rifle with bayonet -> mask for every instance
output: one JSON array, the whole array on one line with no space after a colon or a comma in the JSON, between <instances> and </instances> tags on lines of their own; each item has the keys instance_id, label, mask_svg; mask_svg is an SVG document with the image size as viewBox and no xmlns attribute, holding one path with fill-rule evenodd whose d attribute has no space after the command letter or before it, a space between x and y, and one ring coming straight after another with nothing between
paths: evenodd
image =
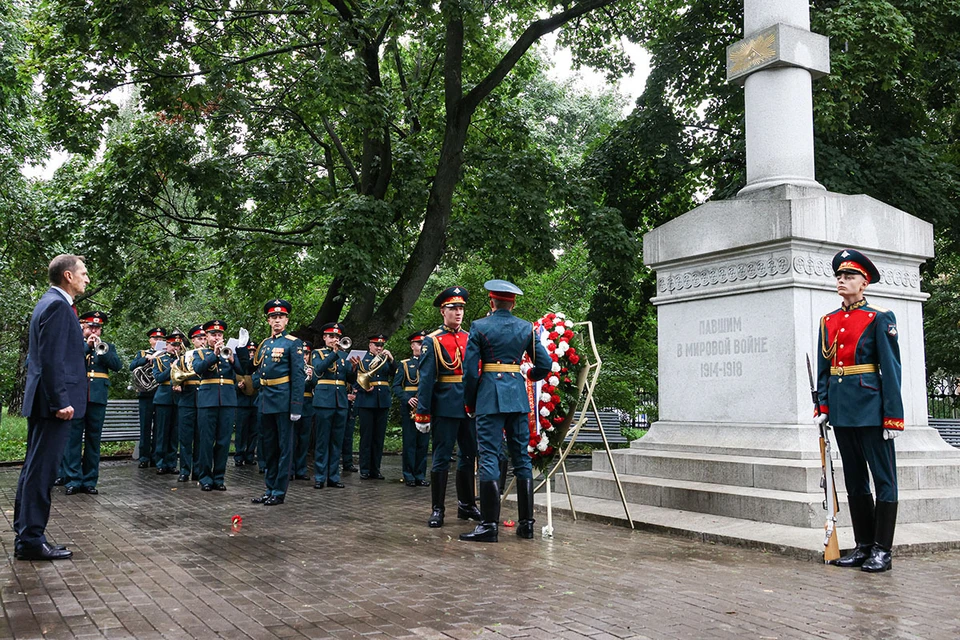
<instances>
[{"instance_id":1,"label":"rifle with bayonet","mask_svg":"<svg viewBox=\"0 0 960 640\"><path fill-rule=\"evenodd\" d=\"M825 496L823 506L827 513L825 525L824 549L824 562L829 565L841 557L837 537L836 527L839 508L834 473L831 445L829 437L829 426L826 420L817 420L820 434L819 444L820 448L822 472L820 484ZM807 354L806 361L811 392L816 416L820 416L820 405L809 356Z\"/></svg>"}]
</instances>

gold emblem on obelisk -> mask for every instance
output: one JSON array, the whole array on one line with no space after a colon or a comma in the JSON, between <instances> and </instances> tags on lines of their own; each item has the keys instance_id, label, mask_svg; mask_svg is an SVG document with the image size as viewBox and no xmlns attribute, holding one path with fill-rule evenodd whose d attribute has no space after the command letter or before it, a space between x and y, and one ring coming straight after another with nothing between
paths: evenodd
<instances>
[{"instance_id":1,"label":"gold emblem on obelisk","mask_svg":"<svg viewBox=\"0 0 960 640\"><path fill-rule=\"evenodd\" d=\"M775 41L776 43L776 32L768 32L760 34L749 40L745 40L731 47L729 54L729 61L732 65L729 72L730 77L762 64L776 56Z\"/></svg>"}]
</instances>

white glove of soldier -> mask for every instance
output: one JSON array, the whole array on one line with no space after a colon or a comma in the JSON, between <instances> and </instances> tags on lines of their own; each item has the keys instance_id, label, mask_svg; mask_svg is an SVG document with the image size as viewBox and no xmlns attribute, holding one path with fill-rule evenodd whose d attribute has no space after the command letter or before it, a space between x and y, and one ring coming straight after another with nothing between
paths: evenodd
<instances>
[{"instance_id":1,"label":"white glove of soldier","mask_svg":"<svg viewBox=\"0 0 960 640\"><path fill-rule=\"evenodd\" d=\"M427 422L428 423L415 423L416 429L420 432L425 434L430 432L431 427L431 423Z\"/></svg>"},{"instance_id":2,"label":"white glove of soldier","mask_svg":"<svg viewBox=\"0 0 960 640\"><path fill-rule=\"evenodd\" d=\"M301 414L296 414L290 413L290 418L291 422L296 422L300 420L301 418Z\"/></svg>"},{"instance_id":3,"label":"white glove of soldier","mask_svg":"<svg viewBox=\"0 0 960 640\"><path fill-rule=\"evenodd\" d=\"M819 427L828 421L828 414L820 414L814 418L814 424Z\"/></svg>"},{"instance_id":4,"label":"white glove of soldier","mask_svg":"<svg viewBox=\"0 0 960 640\"><path fill-rule=\"evenodd\" d=\"M896 438L901 432L901 430L889 429L884 429L883 436L884 440L892 440Z\"/></svg>"},{"instance_id":5,"label":"white glove of soldier","mask_svg":"<svg viewBox=\"0 0 960 640\"><path fill-rule=\"evenodd\" d=\"M238 342L237 347L242 348L246 347L249 341L249 332L244 328L240 328L238 336Z\"/></svg>"}]
</instances>

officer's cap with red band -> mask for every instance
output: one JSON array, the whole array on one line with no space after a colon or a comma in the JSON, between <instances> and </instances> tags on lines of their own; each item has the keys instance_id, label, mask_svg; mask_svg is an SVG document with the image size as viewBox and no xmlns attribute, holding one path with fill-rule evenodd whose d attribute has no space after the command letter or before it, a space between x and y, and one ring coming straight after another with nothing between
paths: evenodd
<instances>
[{"instance_id":1,"label":"officer's cap with red band","mask_svg":"<svg viewBox=\"0 0 960 640\"><path fill-rule=\"evenodd\" d=\"M191 339L198 336L204 334L204 329L202 325L196 325L188 330L188 334Z\"/></svg>"},{"instance_id":2,"label":"officer's cap with red band","mask_svg":"<svg viewBox=\"0 0 960 640\"><path fill-rule=\"evenodd\" d=\"M466 288L459 286L453 286L442 291L434 300L433 306L438 307L465 307L469 293Z\"/></svg>"},{"instance_id":3,"label":"officer's cap with red band","mask_svg":"<svg viewBox=\"0 0 960 640\"><path fill-rule=\"evenodd\" d=\"M79 322L89 325L102 327L106 321L106 314L100 311L95 311L91 312L87 312L79 316Z\"/></svg>"},{"instance_id":4,"label":"officer's cap with red band","mask_svg":"<svg viewBox=\"0 0 960 640\"><path fill-rule=\"evenodd\" d=\"M227 328L225 321L219 320L211 320L203 325L203 330L208 333L213 331L226 332Z\"/></svg>"},{"instance_id":5,"label":"officer's cap with red band","mask_svg":"<svg viewBox=\"0 0 960 640\"><path fill-rule=\"evenodd\" d=\"M156 327L148 330L147 334L149 338L166 338L166 332L164 328L160 327Z\"/></svg>"},{"instance_id":6,"label":"officer's cap with red band","mask_svg":"<svg viewBox=\"0 0 960 640\"><path fill-rule=\"evenodd\" d=\"M339 336L343 334L343 327L339 323L333 322L325 324L321 328L322 334L327 335L335 335Z\"/></svg>"},{"instance_id":7,"label":"officer's cap with red band","mask_svg":"<svg viewBox=\"0 0 960 640\"><path fill-rule=\"evenodd\" d=\"M844 249L836 254L833 259L832 264L835 275L842 273L857 273L861 275L866 279L868 283L873 283L880 280L880 272L870 259L860 252L853 249Z\"/></svg>"},{"instance_id":8,"label":"officer's cap with red band","mask_svg":"<svg viewBox=\"0 0 960 640\"><path fill-rule=\"evenodd\" d=\"M515 301L517 295L522 295L522 290L511 282L503 280L488 280L483 286L489 291L489 295L492 299L508 301Z\"/></svg>"},{"instance_id":9,"label":"officer's cap with red band","mask_svg":"<svg viewBox=\"0 0 960 640\"><path fill-rule=\"evenodd\" d=\"M267 302L264 306L264 312L267 316L280 315L289 315L292 309L291 303L283 299L278 298Z\"/></svg>"}]
</instances>

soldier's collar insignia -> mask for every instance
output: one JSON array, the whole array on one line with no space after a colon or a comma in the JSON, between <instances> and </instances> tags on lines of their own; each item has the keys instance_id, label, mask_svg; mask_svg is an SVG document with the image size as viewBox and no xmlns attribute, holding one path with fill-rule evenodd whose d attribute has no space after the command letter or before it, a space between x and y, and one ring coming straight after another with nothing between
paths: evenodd
<instances>
[{"instance_id":1,"label":"soldier's collar insignia","mask_svg":"<svg viewBox=\"0 0 960 640\"><path fill-rule=\"evenodd\" d=\"M848 311L854 310L863 307L867 305L866 299L864 298L850 305L851 306L842 305L843 310Z\"/></svg>"}]
</instances>

